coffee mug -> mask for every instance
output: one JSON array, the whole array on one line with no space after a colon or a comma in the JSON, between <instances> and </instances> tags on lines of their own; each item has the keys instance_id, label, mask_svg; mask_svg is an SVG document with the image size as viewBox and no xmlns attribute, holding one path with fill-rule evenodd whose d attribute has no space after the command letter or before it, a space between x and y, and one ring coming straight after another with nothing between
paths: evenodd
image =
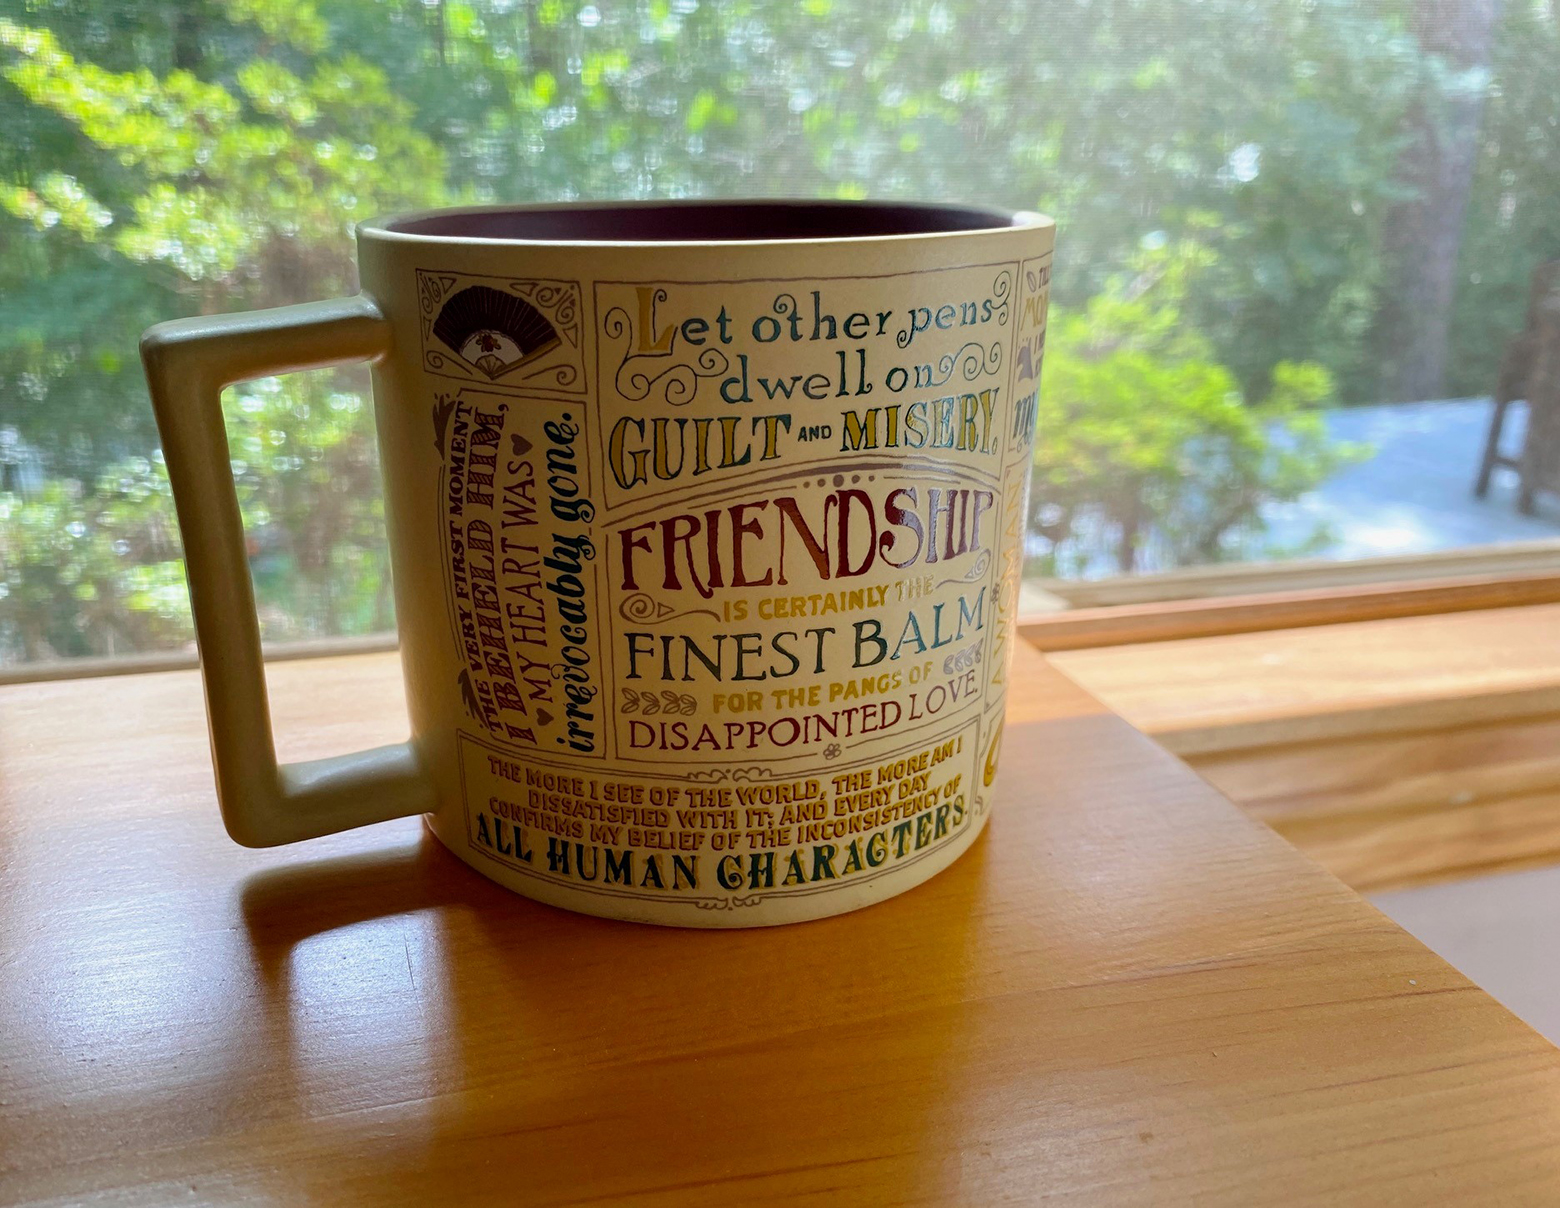
<instances>
[{"instance_id":1,"label":"coffee mug","mask_svg":"<svg viewBox=\"0 0 1560 1208\"><path fill-rule=\"evenodd\" d=\"M469 208L402 215L358 228L362 293L348 299L162 323L145 333L142 352L181 525L223 821L238 843L266 847L418 813L458 858L517 893L586 914L676 926L751 926L801 921L862 907L920 884L967 850L987 821L1003 727L1054 227L1044 216L967 206L829 201L695 202ZM411 739L400 745L278 767L269 718L257 620L220 404L222 388L251 377L370 361Z\"/></svg>"}]
</instances>

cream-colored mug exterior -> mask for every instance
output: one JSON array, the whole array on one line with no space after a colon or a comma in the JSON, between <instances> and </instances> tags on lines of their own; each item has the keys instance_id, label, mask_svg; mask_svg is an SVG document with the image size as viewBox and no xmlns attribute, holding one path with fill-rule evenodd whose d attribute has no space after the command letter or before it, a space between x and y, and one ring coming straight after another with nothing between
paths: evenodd
<instances>
[{"instance_id":1,"label":"cream-colored mug exterior","mask_svg":"<svg viewBox=\"0 0 1560 1208\"><path fill-rule=\"evenodd\" d=\"M419 812L450 851L488 877L542 902L605 917L683 926L765 926L843 913L904 891L949 865L984 828L1001 740L1054 227L1040 215L985 210L990 226L920 234L702 241L700 203L647 203L686 226L677 241L569 242L419 233L559 207L498 207L403 216L359 228L362 292L353 299L159 324L141 345L183 532L222 814L240 844L269 846ZM251 589L219 400L222 387L248 378L360 360L371 361L411 740L376 751L277 767ZM823 207L848 222L850 203L749 203Z\"/></svg>"}]
</instances>

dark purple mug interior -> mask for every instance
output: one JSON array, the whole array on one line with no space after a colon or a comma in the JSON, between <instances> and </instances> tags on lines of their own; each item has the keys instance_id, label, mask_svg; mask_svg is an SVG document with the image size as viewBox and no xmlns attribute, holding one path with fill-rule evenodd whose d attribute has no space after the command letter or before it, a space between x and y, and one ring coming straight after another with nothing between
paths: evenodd
<instances>
[{"instance_id":1,"label":"dark purple mug interior","mask_svg":"<svg viewBox=\"0 0 1560 1208\"><path fill-rule=\"evenodd\" d=\"M833 201L693 202L568 206L413 215L386 223L385 231L433 237L572 242L656 242L806 240L914 235L1008 228L1016 224L1013 213L996 209L952 205Z\"/></svg>"}]
</instances>

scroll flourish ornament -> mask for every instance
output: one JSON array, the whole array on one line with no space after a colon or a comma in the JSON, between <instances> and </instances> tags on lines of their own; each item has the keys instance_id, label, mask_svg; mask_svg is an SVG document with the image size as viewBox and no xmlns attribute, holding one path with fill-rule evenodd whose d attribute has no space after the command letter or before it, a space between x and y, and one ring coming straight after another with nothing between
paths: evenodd
<instances>
[{"instance_id":1,"label":"scroll flourish ornament","mask_svg":"<svg viewBox=\"0 0 1560 1208\"><path fill-rule=\"evenodd\" d=\"M1002 269L992 283L992 298L1000 304L993 308L993 316L998 323L1006 323L1009 313L1009 302L1012 286L1012 274L1010 269Z\"/></svg>"},{"instance_id":2,"label":"scroll flourish ornament","mask_svg":"<svg viewBox=\"0 0 1560 1208\"><path fill-rule=\"evenodd\" d=\"M643 592L636 592L623 597L618 606L619 615L628 621L641 624L654 624L669 620L692 616L707 616L720 620L720 614L712 609L692 609L681 612Z\"/></svg>"},{"instance_id":3,"label":"scroll flourish ornament","mask_svg":"<svg viewBox=\"0 0 1560 1208\"><path fill-rule=\"evenodd\" d=\"M676 328L671 331L664 350L634 352L635 342L634 321L623 307L612 307L603 318L603 329L608 338L626 340L624 355L614 375L614 385L621 396L630 401L644 401L658 388L662 401L673 406L683 406L693 401L700 381L729 371L730 360L716 348L704 347L691 361L679 359ZM664 288L658 286L648 297L648 320L653 332L655 307L669 296Z\"/></svg>"},{"instance_id":4,"label":"scroll flourish ornament","mask_svg":"<svg viewBox=\"0 0 1560 1208\"><path fill-rule=\"evenodd\" d=\"M760 766L746 766L733 768L717 767L705 769L690 769L683 772L683 777L688 780L717 782L725 780L740 781L755 781L772 780L776 776L772 769Z\"/></svg>"},{"instance_id":5,"label":"scroll flourish ornament","mask_svg":"<svg viewBox=\"0 0 1560 1208\"><path fill-rule=\"evenodd\" d=\"M757 893L746 896L734 895L724 898L700 898L696 900L697 907L702 910L730 910L751 907L759 905L763 899L763 895Z\"/></svg>"},{"instance_id":6,"label":"scroll flourish ornament","mask_svg":"<svg viewBox=\"0 0 1560 1208\"><path fill-rule=\"evenodd\" d=\"M989 550L982 549L978 554L963 576L944 579L937 584L938 588L961 583L974 583L985 577L991 565L991 555Z\"/></svg>"},{"instance_id":7,"label":"scroll flourish ornament","mask_svg":"<svg viewBox=\"0 0 1560 1208\"><path fill-rule=\"evenodd\" d=\"M994 340L988 347L977 341L969 341L953 353L945 354L938 361L939 376L932 381L930 385L941 386L951 378L957 364L964 380L973 382L983 374L995 373L1000 369L1002 361L1002 343Z\"/></svg>"}]
</instances>

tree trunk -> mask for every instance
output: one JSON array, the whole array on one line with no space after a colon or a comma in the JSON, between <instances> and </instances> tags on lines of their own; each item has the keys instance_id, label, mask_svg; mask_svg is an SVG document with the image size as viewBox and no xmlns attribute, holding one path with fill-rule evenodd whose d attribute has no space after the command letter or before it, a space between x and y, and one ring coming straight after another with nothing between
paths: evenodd
<instances>
[{"instance_id":1,"label":"tree trunk","mask_svg":"<svg viewBox=\"0 0 1560 1208\"><path fill-rule=\"evenodd\" d=\"M1141 496L1134 494L1120 518L1121 529L1116 554L1118 572L1124 575L1131 574L1137 569L1138 540L1142 529L1143 509Z\"/></svg>"},{"instance_id":2,"label":"tree trunk","mask_svg":"<svg viewBox=\"0 0 1560 1208\"><path fill-rule=\"evenodd\" d=\"M202 24L205 16L202 4L183 4L174 9L172 16L172 66L176 69L197 73L203 61L203 51L201 43Z\"/></svg>"},{"instance_id":3,"label":"tree trunk","mask_svg":"<svg viewBox=\"0 0 1560 1208\"><path fill-rule=\"evenodd\" d=\"M1380 371L1381 401L1417 401L1442 397L1460 245L1479 142L1479 133L1490 53L1499 0L1414 0L1414 24L1421 51L1440 60L1443 74L1453 78L1443 86L1427 78L1407 118L1408 143L1399 162L1398 180L1416 195L1393 206L1387 217L1383 241L1384 282L1375 340Z\"/></svg>"}]
</instances>

